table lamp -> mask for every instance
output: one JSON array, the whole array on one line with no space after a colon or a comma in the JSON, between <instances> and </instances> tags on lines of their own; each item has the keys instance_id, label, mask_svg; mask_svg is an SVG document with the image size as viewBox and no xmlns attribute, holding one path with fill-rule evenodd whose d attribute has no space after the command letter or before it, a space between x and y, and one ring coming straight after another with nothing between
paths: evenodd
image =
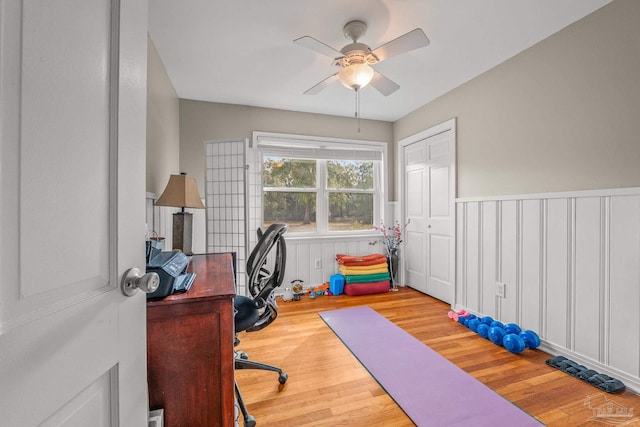
<instances>
[{"instance_id":1,"label":"table lamp","mask_svg":"<svg viewBox=\"0 0 640 427\"><path fill-rule=\"evenodd\" d=\"M184 172L179 175L171 175L168 183L164 191L160 197L155 203L156 206L163 206L180 207L181 211L173 214L173 234L172 238L174 250L179 250L188 255L192 255L192 230L193 216L191 213L185 212L185 208L190 208L205 209L197 189L197 185L194 178L187 177Z\"/></svg>"}]
</instances>

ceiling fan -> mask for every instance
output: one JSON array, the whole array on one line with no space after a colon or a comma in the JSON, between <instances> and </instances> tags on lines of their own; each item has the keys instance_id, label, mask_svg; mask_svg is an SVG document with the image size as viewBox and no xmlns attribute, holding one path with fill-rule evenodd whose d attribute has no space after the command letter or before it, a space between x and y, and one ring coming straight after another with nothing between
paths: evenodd
<instances>
[{"instance_id":1,"label":"ceiling fan","mask_svg":"<svg viewBox=\"0 0 640 427\"><path fill-rule=\"evenodd\" d=\"M373 50L367 44L357 42L366 32L367 26L363 21L355 20L347 23L343 29L345 37L353 42L346 45L339 51L324 43L310 36L304 36L294 40L294 43L333 58L335 66L340 66L340 70L304 92L309 95L316 94L329 85L337 80L347 87L356 91L370 84L386 97L399 89L399 85L372 68L371 66L394 56L419 48L427 46L430 42L422 29L417 28Z\"/></svg>"}]
</instances>

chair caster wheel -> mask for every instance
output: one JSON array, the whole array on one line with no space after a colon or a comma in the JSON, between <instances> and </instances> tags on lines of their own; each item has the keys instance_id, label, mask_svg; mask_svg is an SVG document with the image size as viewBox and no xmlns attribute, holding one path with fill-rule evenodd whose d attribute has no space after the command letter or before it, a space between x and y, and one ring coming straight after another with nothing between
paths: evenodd
<instances>
[{"instance_id":1,"label":"chair caster wheel","mask_svg":"<svg viewBox=\"0 0 640 427\"><path fill-rule=\"evenodd\" d=\"M284 385L287 381L288 380L288 376L286 373L282 372L283 373L280 373L278 380L280 384Z\"/></svg>"},{"instance_id":2,"label":"chair caster wheel","mask_svg":"<svg viewBox=\"0 0 640 427\"><path fill-rule=\"evenodd\" d=\"M256 426L256 422L255 418L251 415L250 415L246 417L244 421L244 426L247 427L254 427Z\"/></svg>"}]
</instances>

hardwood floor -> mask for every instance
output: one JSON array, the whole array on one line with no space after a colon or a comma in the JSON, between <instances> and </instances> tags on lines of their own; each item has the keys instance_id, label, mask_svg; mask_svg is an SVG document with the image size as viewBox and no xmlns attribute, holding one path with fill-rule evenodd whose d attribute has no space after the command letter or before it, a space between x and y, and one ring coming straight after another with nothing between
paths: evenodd
<instances>
[{"instance_id":1,"label":"hardwood floor","mask_svg":"<svg viewBox=\"0 0 640 427\"><path fill-rule=\"evenodd\" d=\"M595 414L587 403L588 397L595 394L594 401L603 402L605 398L634 412L634 426L640 426L640 396L627 391L621 394L611 395L546 365L549 355L538 350L527 350L515 356L447 318L449 305L408 288L401 288L399 292L366 296L318 296L314 301L305 296L301 301L279 302L279 316L273 324L258 332L241 334L238 348L248 352L251 359L279 366L288 373L289 379L285 387L279 387L276 373L255 370L237 371L236 378L250 413L256 418L258 426L413 426L412 422L317 315L319 311L366 305L372 308L522 409L548 426L604 426L602 418L590 420Z\"/></svg>"}]
</instances>

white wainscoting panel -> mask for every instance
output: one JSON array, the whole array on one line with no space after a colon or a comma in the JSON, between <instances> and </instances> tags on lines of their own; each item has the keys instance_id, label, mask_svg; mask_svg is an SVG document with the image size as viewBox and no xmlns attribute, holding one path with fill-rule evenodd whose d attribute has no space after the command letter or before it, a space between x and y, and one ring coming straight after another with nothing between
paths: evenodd
<instances>
[{"instance_id":1,"label":"white wainscoting panel","mask_svg":"<svg viewBox=\"0 0 640 427\"><path fill-rule=\"evenodd\" d=\"M625 372L640 376L640 334L638 326L640 321L640 196L610 197L609 280L607 292L609 301L608 320L605 331L609 338L605 354L609 364Z\"/></svg>"},{"instance_id":2,"label":"white wainscoting panel","mask_svg":"<svg viewBox=\"0 0 640 427\"><path fill-rule=\"evenodd\" d=\"M477 221L480 227L480 242L478 246L481 252L473 255L480 258L480 266L482 270L480 288L479 292L481 297L482 308L485 312L490 313L496 318L499 318L498 313L498 305L495 290L495 285L497 277L498 259L498 205L494 202L484 202L480 204L480 220Z\"/></svg>"},{"instance_id":3,"label":"white wainscoting panel","mask_svg":"<svg viewBox=\"0 0 640 427\"><path fill-rule=\"evenodd\" d=\"M574 309L571 321L572 350L596 360L600 358L600 343L602 336L601 326L604 320L601 310L601 304L604 300L601 294L600 289L603 278L603 265L605 261L602 256L602 237L604 226L602 220L601 199L593 197L575 199L574 236L575 258L572 289L574 289L572 305Z\"/></svg>"},{"instance_id":4,"label":"white wainscoting panel","mask_svg":"<svg viewBox=\"0 0 640 427\"><path fill-rule=\"evenodd\" d=\"M517 310L520 292L519 293L518 263L519 259L518 242L518 201L501 201L499 213L499 244L498 248L499 252L499 264L500 268L498 271L499 281L506 284L505 294L505 298L498 299L499 313L499 317L503 323L518 321L518 314Z\"/></svg>"},{"instance_id":5,"label":"white wainscoting panel","mask_svg":"<svg viewBox=\"0 0 640 427\"><path fill-rule=\"evenodd\" d=\"M525 329L531 329L539 333L543 341L542 348L552 354L562 354L593 369L619 378L631 389L640 391L640 188L630 188L457 200L458 243L455 309L465 308L477 314L491 316L505 322L515 322ZM505 298L496 297L496 282L506 283Z\"/></svg>"},{"instance_id":6,"label":"white wainscoting panel","mask_svg":"<svg viewBox=\"0 0 640 427\"><path fill-rule=\"evenodd\" d=\"M543 252L543 218L542 211L543 203L539 200L523 200L520 204L519 227L520 238L518 245L520 255L518 277L520 289L519 300L519 317L523 325L531 325L530 330L535 327L538 331L542 329L543 309L544 296L542 282L543 278L542 271L544 263Z\"/></svg>"},{"instance_id":7,"label":"white wainscoting panel","mask_svg":"<svg viewBox=\"0 0 640 427\"><path fill-rule=\"evenodd\" d=\"M569 298L570 251L569 242L570 234L569 221L570 199L550 199L546 201L546 254L545 281L546 297L543 303L545 314L543 326L545 339L551 343L565 348L569 347L568 333L569 321L572 316L570 311Z\"/></svg>"}]
</instances>

